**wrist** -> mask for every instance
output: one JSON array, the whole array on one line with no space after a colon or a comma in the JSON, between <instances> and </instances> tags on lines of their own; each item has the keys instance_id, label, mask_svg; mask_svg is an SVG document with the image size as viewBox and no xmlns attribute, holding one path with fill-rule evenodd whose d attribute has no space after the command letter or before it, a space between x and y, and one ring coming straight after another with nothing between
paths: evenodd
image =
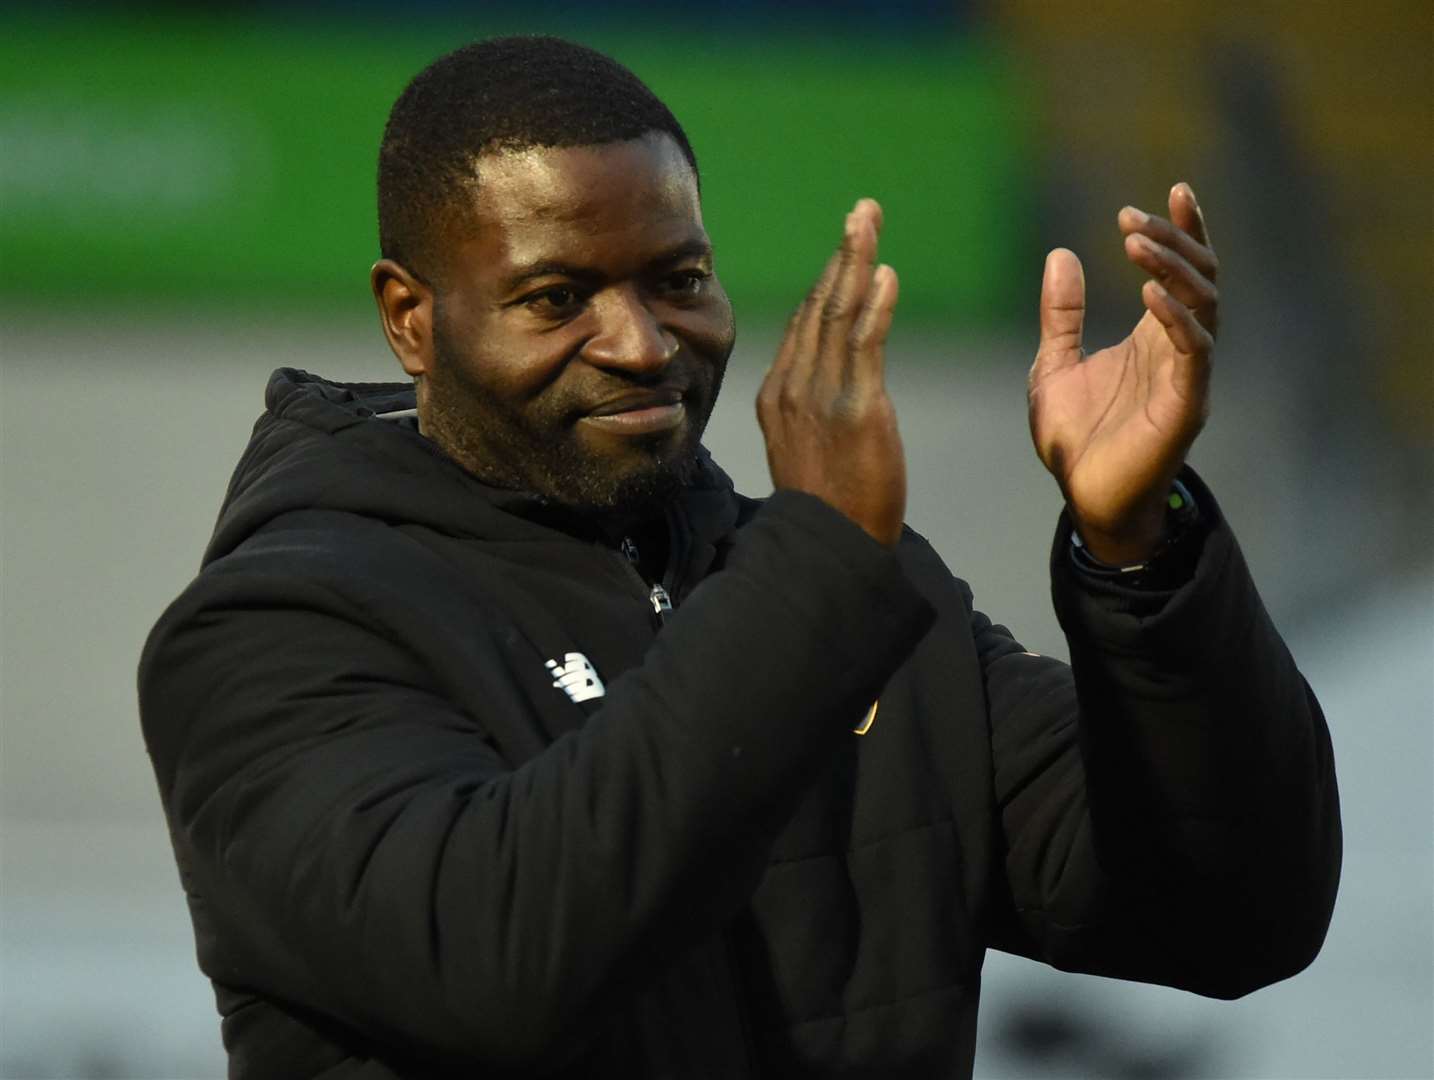
<instances>
[{"instance_id":1,"label":"wrist","mask_svg":"<svg viewBox=\"0 0 1434 1080\"><path fill-rule=\"evenodd\" d=\"M1122 524L1119 530L1102 529L1082 518L1073 507L1068 508L1074 526L1073 543L1099 564L1113 568L1119 568L1144 563L1159 549L1167 534L1166 502L1163 497Z\"/></svg>"},{"instance_id":2,"label":"wrist","mask_svg":"<svg viewBox=\"0 0 1434 1080\"><path fill-rule=\"evenodd\" d=\"M1201 531L1195 527L1202 520L1198 507L1189 489L1178 478L1172 484L1162 508L1160 536L1141 556L1119 561L1104 557L1110 549L1093 550L1078 528L1071 530L1070 551L1073 563L1086 574L1136 587L1149 587L1168 578L1173 569L1176 577L1182 576L1183 570L1167 564L1186 562L1181 550L1191 546L1184 542L1189 539L1198 546L1196 539Z\"/></svg>"}]
</instances>

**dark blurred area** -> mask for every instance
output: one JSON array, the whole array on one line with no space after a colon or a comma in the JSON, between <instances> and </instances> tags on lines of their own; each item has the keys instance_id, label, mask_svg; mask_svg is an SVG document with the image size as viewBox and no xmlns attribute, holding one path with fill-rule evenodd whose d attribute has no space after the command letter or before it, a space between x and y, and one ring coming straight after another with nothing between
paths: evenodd
<instances>
[{"instance_id":1,"label":"dark blurred area","mask_svg":"<svg viewBox=\"0 0 1434 1080\"><path fill-rule=\"evenodd\" d=\"M0 4L0 662L0 1077L220 1077L225 1066L134 717L132 670L146 630L191 573L270 368L285 363L341 378L397 378L373 318L366 274L376 254L374 159L388 107L409 78L438 54L490 33L557 33L611 52L652 85L687 128L701 164L705 216L743 332L709 442L742 486L759 495L767 481L749 402L786 313L810 287L854 198L875 195L887 211L881 255L901 272L901 300L888 363L911 466L911 516L990 610L1040 652L1063 653L1047 598L1043 564L1059 496L1030 453L1022 398L1044 251L1067 245L1085 261L1092 349L1126 333L1139 315L1139 274L1123 258L1114 216L1128 202L1159 213L1171 183L1187 179L1199 194L1221 262L1222 320L1212 421L1192 455L1237 529L1266 601L1328 712L1341 774L1347 837L1345 881L1329 945L1310 973L1234 1004L1062 975L993 954L987 970L977 1074L983 1077L1434 1076L1434 582L1430 480L1434 469L1434 8L1415 2L1189 4L805 0L783 3L338 3Z\"/></svg>"}]
</instances>

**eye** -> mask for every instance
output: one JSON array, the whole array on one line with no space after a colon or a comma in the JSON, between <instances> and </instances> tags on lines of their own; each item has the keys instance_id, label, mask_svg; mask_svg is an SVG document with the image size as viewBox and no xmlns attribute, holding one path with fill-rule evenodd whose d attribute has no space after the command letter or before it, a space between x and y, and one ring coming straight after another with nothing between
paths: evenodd
<instances>
[{"instance_id":1,"label":"eye","mask_svg":"<svg viewBox=\"0 0 1434 1080\"><path fill-rule=\"evenodd\" d=\"M661 291L669 296L678 297L694 297L700 294L710 276L709 272L698 269L685 269L667 274L661 280Z\"/></svg>"},{"instance_id":2,"label":"eye","mask_svg":"<svg viewBox=\"0 0 1434 1080\"><path fill-rule=\"evenodd\" d=\"M531 310L538 314L551 317L572 314L579 309L586 298L575 286L558 285L542 289L525 297L522 302Z\"/></svg>"}]
</instances>

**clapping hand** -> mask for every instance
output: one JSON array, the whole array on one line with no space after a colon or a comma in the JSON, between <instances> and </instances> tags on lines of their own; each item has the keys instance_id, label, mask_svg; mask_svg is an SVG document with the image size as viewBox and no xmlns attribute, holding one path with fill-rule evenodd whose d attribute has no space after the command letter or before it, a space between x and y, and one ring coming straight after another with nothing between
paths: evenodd
<instances>
[{"instance_id":1,"label":"clapping hand","mask_svg":"<svg viewBox=\"0 0 1434 1080\"><path fill-rule=\"evenodd\" d=\"M900 538L906 499L905 461L894 410L884 382L884 347L898 293L897 274L888 266L875 264L882 219L881 207L872 199L861 199L846 218L842 243L793 317L758 396L757 408L774 488L807 491L835 507L882 543L893 547Z\"/></svg>"},{"instance_id":2,"label":"clapping hand","mask_svg":"<svg viewBox=\"0 0 1434 1080\"><path fill-rule=\"evenodd\" d=\"M1041 340L1028 380L1029 421L1037 453L1060 486L1082 540L1095 558L1113 565L1133 564L1146 558L1160 543L1169 488L1207 415L1211 352L1217 327L1216 261L1195 194L1182 182L1170 190L1168 220L1127 206L1117 215L1127 257L1150 275L1141 290L1146 312L1124 341L1086 356L1081 344L1086 293L1081 263L1069 249L1055 249L1046 259L1040 305Z\"/></svg>"}]
</instances>

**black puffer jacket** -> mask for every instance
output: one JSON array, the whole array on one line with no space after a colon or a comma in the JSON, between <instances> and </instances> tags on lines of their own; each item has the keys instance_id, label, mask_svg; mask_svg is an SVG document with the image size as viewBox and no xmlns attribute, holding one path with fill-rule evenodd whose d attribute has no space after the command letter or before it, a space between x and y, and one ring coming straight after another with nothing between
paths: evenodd
<instances>
[{"instance_id":1,"label":"black puffer jacket","mask_svg":"<svg viewBox=\"0 0 1434 1080\"><path fill-rule=\"evenodd\" d=\"M1052 561L1053 590L1075 668L1032 655L971 607L969 591L915 533L893 554L816 498L783 492L760 504L736 496L715 466L669 507L668 614L603 524L564 516L535 498L485 489L392 413L414 405L408 386L342 386L282 370L234 478L202 572L157 624L140 665L142 718L197 935L201 966L215 984L234 1078L258 1078L969 1076L983 950L994 945L1067 967L1234 996L1298 971L1322 942L1338 878L1340 831L1329 740L1318 708L1267 617L1210 494L1189 478L1210 528L1191 580L1174 592L1147 594L1102 585L1070 567L1063 524ZM852 733L880 700L866 735Z\"/></svg>"}]
</instances>

